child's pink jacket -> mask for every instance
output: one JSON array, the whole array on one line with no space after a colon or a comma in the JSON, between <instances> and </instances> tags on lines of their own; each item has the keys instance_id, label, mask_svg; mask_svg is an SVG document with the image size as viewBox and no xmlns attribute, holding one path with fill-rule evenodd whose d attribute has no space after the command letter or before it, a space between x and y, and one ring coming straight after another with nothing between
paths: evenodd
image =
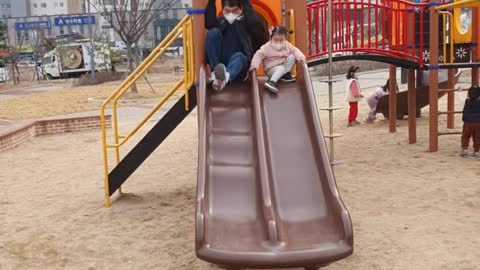
<instances>
[{"instance_id":1,"label":"child's pink jacket","mask_svg":"<svg viewBox=\"0 0 480 270\"><path fill-rule=\"evenodd\" d=\"M267 71L274 67L278 66L283 64L288 56L293 54L297 62L305 61L306 57L300 50L287 41L286 43L286 47L280 51L275 49L271 44L271 42L264 44L255 54L252 60L251 65L251 69L258 69L261 63L263 64L264 70Z\"/></svg>"}]
</instances>

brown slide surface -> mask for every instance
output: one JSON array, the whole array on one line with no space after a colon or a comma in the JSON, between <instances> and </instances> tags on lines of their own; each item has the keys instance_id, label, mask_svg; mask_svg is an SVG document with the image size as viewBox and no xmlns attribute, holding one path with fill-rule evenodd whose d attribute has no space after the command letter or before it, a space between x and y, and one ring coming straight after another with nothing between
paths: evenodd
<instances>
[{"instance_id":1,"label":"brown slide surface","mask_svg":"<svg viewBox=\"0 0 480 270\"><path fill-rule=\"evenodd\" d=\"M349 215L339 196L330 164L307 67L304 66L304 80L291 84L280 84L280 95L274 96L258 87L264 82L258 82L254 75L251 84L233 84L223 91L216 93L202 85L199 95L199 155L196 227L196 248L198 257L209 262L234 268L278 268L299 267L312 268L326 265L349 256L353 251L353 240L352 227ZM202 83L206 77L202 74Z\"/></svg>"}]
</instances>

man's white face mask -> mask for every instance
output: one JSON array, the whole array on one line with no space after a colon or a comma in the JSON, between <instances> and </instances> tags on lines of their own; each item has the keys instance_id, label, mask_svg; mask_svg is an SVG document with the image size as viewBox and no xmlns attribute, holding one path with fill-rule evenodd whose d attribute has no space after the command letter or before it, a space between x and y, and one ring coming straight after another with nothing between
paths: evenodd
<instances>
[{"instance_id":1,"label":"man's white face mask","mask_svg":"<svg viewBox=\"0 0 480 270\"><path fill-rule=\"evenodd\" d=\"M232 24L240 18L240 14L228 13L224 15L224 17L230 25L231 24Z\"/></svg>"}]
</instances>

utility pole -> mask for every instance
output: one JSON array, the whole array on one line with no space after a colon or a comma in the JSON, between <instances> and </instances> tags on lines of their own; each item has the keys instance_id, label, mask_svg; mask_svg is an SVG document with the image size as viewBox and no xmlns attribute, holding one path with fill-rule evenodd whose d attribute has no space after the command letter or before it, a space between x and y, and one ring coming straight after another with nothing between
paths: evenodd
<instances>
[{"instance_id":1,"label":"utility pole","mask_svg":"<svg viewBox=\"0 0 480 270\"><path fill-rule=\"evenodd\" d=\"M91 12L91 7L90 0L87 0L87 10L88 16L89 30L90 46L91 44L90 53L90 59L91 73L91 77L94 82L96 79L96 71L95 54L96 50L94 42L93 29L93 22Z\"/></svg>"},{"instance_id":2,"label":"utility pole","mask_svg":"<svg viewBox=\"0 0 480 270\"><path fill-rule=\"evenodd\" d=\"M334 145L334 135L333 131L334 127L333 122L333 80L333 56L332 52L333 48L333 32L332 34L333 27L332 23L333 17L333 4L332 0L328 0L327 4L328 9L327 20L328 45L328 83L329 105L329 128L330 150L330 161L332 164L335 162Z\"/></svg>"}]
</instances>

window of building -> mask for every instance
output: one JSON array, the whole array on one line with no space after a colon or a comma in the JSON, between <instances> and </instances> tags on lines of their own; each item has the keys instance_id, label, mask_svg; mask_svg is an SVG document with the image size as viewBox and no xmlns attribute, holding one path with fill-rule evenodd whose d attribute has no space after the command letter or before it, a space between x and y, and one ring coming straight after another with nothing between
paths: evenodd
<instances>
[{"instance_id":1,"label":"window of building","mask_svg":"<svg viewBox=\"0 0 480 270\"><path fill-rule=\"evenodd\" d=\"M63 7L64 5L63 1L62 3L61 1L59 4L60 7Z\"/></svg>"},{"instance_id":2,"label":"window of building","mask_svg":"<svg viewBox=\"0 0 480 270\"><path fill-rule=\"evenodd\" d=\"M35 3L33 4L34 8L38 8L38 7L37 3Z\"/></svg>"},{"instance_id":3,"label":"window of building","mask_svg":"<svg viewBox=\"0 0 480 270\"><path fill-rule=\"evenodd\" d=\"M6 4L7 8L11 8L11 4Z\"/></svg>"},{"instance_id":4,"label":"window of building","mask_svg":"<svg viewBox=\"0 0 480 270\"><path fill-rule=\"evenodd\" d=\"M48 7L47 6L47 4L45 3L41 3L41 7L44 8Z\"/></svg>"}]
</instances>

